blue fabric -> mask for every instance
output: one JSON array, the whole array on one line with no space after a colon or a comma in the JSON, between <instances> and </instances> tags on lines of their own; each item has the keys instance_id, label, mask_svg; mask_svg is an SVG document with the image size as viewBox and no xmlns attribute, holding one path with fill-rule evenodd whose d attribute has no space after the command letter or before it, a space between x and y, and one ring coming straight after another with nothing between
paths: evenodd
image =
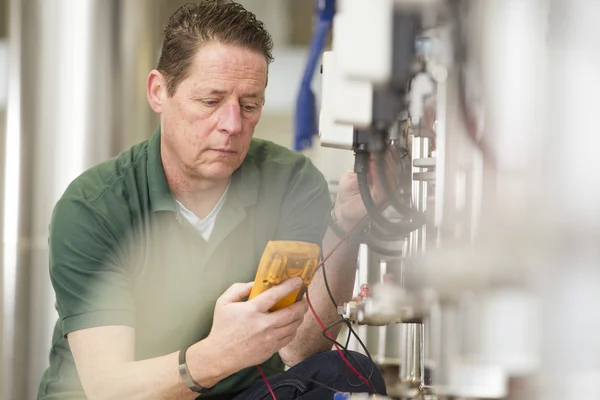
<instances>
[{"instance_id":1,"label":"blue fabric","mask_svg":"<svg viewBox=\"0 0 600 400\"><path fill-rule=\"evenodd\" d=\"M280 374L268 380L278 400L289 400L293 399L310 400L320 400L333 399L335 392L303 378L308 378L326 385L340 392L365 393L373 393L348 367L343 361L337 351L333 351L318 354ZM386 395L386 387L380 370L366 357L358 353L350 352L359 364L358 366L349 356L348 360L358 372L368 378L372 368L373 372L370 381L377 394ZM261 381L235 397L233 400L270 400L272 397L266 385Z\"/></svg>"},{"instance_id":2,"label":"blue fabric","mask_svg":"<svg viewBox=\"0 0 600 400\"><path fill-rule=\"evenodd\" d=\"M330 30L335 12L335 0L318 0L316 11L318 22L311 42L309 54L297 98L295 117L295 125L294 148L297 151L301 151L312 146L312 137L318 134L317 114L314 94L311 87L312 80L324 47L327 36Z\"/></svg>"}]
</instances>

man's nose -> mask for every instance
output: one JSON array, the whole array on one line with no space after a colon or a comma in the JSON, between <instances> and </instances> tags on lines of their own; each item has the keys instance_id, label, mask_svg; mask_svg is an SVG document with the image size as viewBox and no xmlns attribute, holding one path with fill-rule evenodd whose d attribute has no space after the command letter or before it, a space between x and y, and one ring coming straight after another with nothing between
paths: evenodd
<instances>
[{"instance_id":1,"label":"man's nose","mask_svg":"<svg viewBox=\"0 0 600 400\"><path fill-rule=\"evenodd\" d=\"M228 103L223 105L220 111L219 121L219 125L218 127L219 131L232 135L236 135L240 133L242 129L242 121L241 108L239 104L233 103Z\"/></svg>"}]
</instances>

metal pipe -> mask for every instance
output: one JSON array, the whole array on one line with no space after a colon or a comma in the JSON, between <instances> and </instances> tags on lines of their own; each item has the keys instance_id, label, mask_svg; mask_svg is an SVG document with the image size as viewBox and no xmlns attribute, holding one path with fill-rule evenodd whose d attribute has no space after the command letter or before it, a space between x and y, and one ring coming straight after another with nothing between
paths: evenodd
<instances>
[{"instance_id":1,"label":"metal pipe","mask_svg":"<svg viewBox=\"0 0 600 400\"><path fill-rule=\"evenodd\" d=\"M455 304L448 302L443 302L435 311L435 317L430 320L430 337L432 352L431 357L433 358L432 383L435 388L437 394L444 395L452 395L452 368L459 355L459 323L458 310Z\"/></svg>"},{"instance_id":2,"label":"metal pipe","mask_svg":"<svg viewBox=\"0 0 600 400\"><path fill-rule=\"evenodd\" d=\"M1 339L2 363L2 371L0 385L0 397L6 399L13 399L15 390L14 374L20 371L14 369L17 307L16 295L18 269L17 264L18 251L17 240L19 233L19 198L13 194L20 192L20 185L21 115L21 69L22 25L21 21L22 5L21 0L9 0L9 60L8 71L9 75L6 131L4 147L3 201L2 230L3 239L2 266L2 335Z\"/></svg>"},{"instance_id":3,"label":"metal pipe","mask_svg":"<svg viewBox=\"0 0 600 400\"><path fill-rule=\"evenodd\" d=\"M549 100L547 137L540 145L540 153L544 155L543 219L536 229L543 235L544 254L542 274L538 274L539 288L542 294L544 319L542 329L542 367L540 373L541 384L538 399L550 400L567 399L600 398L600 360L597 356L600 346L600 315L594 306L600 302L600 280L599 255L597 239L600 232L600 215L597 210L600 199L600 159L598 155L600 140L597 127L598 103L593 100L600 91L600 51L600 2L554 0L551 3L550 31L547 36L549 44Z\"/></svg>"},{"instance_id":4,"label":"metal pipe","mask_svg":"<svg viewBox=\"0 0 600 400\"><path fill-rule=\"evenodd\" d=\"M355 295L360 292L360 285L368 282L368 275L369 253L368 248L366 244L361 244L359 248L358 259L354 290ZM353 327L357 335L366 346L367 344L367 327L363 325ZM355 351L366 355L356 338L352 337L351 338L348 346L349 350ZM344 328L344 334L350 334Z\"/></svg>"},{"instance_id":5,"label":"metal pipe","mask_svg":"<svg viewBox=\"0 0 600 400\"><path fill-rule=\"evenodd\" d=\"M421 152L421 137L412 136L411 156L412 176L420 172L420 168L414 166L413 160L416 158L420 158ZM410 252L407 256L415 255L419 253L419 249L421 245L420 240L420 236L421 228L420 228L410 233ZM417 210L420 206L420 202L421 186L419 181L413 179L412 188L412 203L416 206Z\"/></svg>"},{"instance_id":6,"label":"metal pipe","mask_svg":"<svg viewBox=\"0 0 600 400\"><path fill-rule=\"evenodd\" d=\"M424 339L424 328L422 323L403 323L401 327L401 341L402 345L401 354L400 379L402 383L406 383L419 387L423 385L424 373L424 347L423 343Z\"/></svg>"},{"instance_id":7,"label":"metal pipe","mask_svg":"<svg viewBox=\"0 0 600 400\"><path fill-rule=\"evenodd\" d=\"M399 324L391 324L379 327L379 337L376 360L379 364L400 366L400 328ZM390 285L401 285L401 264L400 260L380 260L380 282Z\"/></svg>"},{"instance_id":8,"label":"metal pipe","mask_svg":"<svg viewBox=\"0 0 600 400\"><path fill-rule=\"evenodd\" d=\"M428 180L423 180L420 184L419 199L418 210L423 213L427 212L428 189ZM422 137L418 139L421 141L420 150L421 152L419 156L421 158L426 159L430 158L430 138ZM425 224L419 229L420 237L420 246L419 250L423 253L427 250L427 224Z\"/></svg>"},{"instance_id":9,"label":"metal pipe","mask_svg":"<svg viewBox=\"0 0 600 400\"><path fill-rule=\"evenodd\" d=\"M148 71L154 67L158 55L159 43L151 34L159 17L151 18L158 7L143 0L129 0L122 2L99 0L10 0L10 44L9 93L3 177L3 203L2 306L2 380L0 398L8 400L26 400L36 398L40 377L47 366L53 327L57 319L54 294L49 280L47 238L48 226L54 205L69 183L87 168L115 154L123 148L152 134L154 123L157 119L146 104L144 84Z\"/></svg>"}]
</instances>

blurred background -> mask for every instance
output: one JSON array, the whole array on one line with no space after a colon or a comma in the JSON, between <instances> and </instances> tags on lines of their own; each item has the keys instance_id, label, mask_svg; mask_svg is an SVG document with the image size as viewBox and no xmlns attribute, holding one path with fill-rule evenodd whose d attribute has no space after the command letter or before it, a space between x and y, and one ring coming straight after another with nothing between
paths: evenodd
<instances>
[{"instance_id":1,"label":"blurred background","mask_svg":"<svg viewBox=\"0 0 600 400\"><path fill-rule=\"evenodd\" d=\"M1 252L0 321L1 356L0 399L34 399L36 394L40 375L47 366L52 328L55 322L54 297L48 276L47 229L53 206L71 180L87 168L150 136L159 121L147 104L145 91L146 77L158 60L163 26L171 14L186 1L182 0L0 0L0 163L2 167L0 190L0 228L3 239ZM270 67L266 104L255 135L292 148L294 106L312 35L314 2L305 0L241 0L242 4L262 20L273 37L275 62ZM316 144L307 153L325 174L333 190L341 173L352 165L352 152L321 148ZM314 88L318 99L320 91L320 78L316 76Z\"/></svg>"}]
</instances>

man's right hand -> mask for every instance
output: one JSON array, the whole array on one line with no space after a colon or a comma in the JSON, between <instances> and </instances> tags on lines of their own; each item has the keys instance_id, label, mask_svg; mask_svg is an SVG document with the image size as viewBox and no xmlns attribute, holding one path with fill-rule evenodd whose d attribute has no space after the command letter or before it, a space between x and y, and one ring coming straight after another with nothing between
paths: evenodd
<instances>
[{"instance_id":1,"label":"man's right hand","mask_svg":"<svg viewBox=\"0 0 600 400\"><path fill-rule=\"evenodd\" d=\"M293 340L308 308L306 299L285 308L272 312L268 312L279 300L301 287L303 281L299 278L293 278L271 288L252 299L246 302L240 301L250 294L253 283L239 284L233 284L216 302L212 328L210 334L203 342L218 353L220 360L214 361L231 374L249 366L259 365Z\"/></svg>"}]
</instances>

